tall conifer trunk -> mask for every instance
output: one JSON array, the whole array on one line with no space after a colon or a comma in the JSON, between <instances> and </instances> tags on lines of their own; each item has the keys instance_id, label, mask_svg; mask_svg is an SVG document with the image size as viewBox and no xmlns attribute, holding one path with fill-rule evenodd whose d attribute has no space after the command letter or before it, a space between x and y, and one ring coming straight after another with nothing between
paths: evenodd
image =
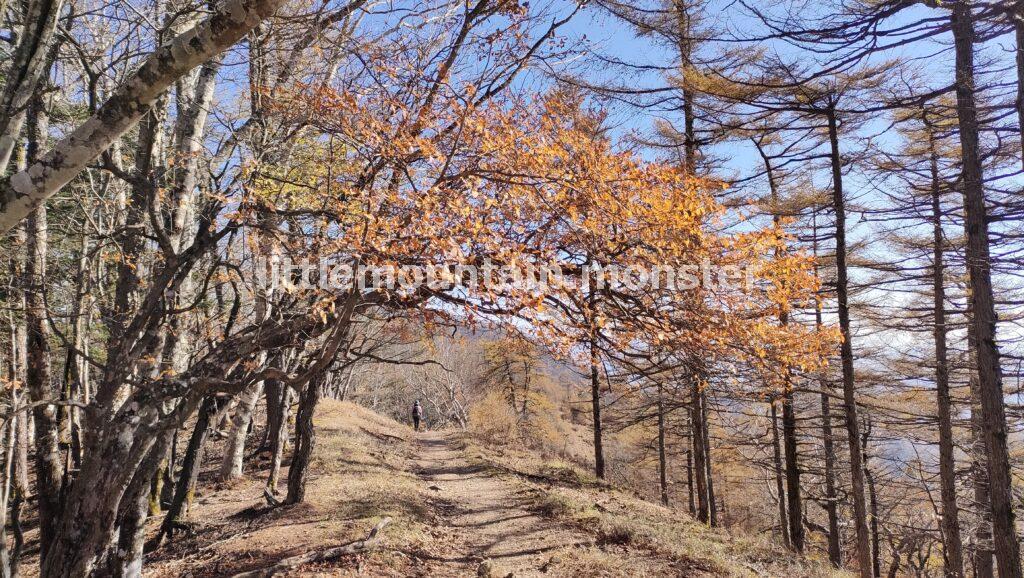
<instances>
[{"instance_id":1,"label":"tall conifer trunk","mask_svg":"<svg viewBox=\"0 0 1024 578\"><path fill-rule=\"evenodd\" d=\"M952 425L952 409L950 395L944 284L945 279L944 244L942 225L941 188L934 128L930 126L924 110L922 114L929 137L931 212L933 243L933 265L932 270L933 292L933 331L936 365L935 371L939 437L939 456L942 516L943 547L945 575L950 578L963 577L963 551L956 494L954 443Z\"/></svg>"},{"instance_id":2,"label":"tall conifer trunk","mask_svg":"<svg viewBox=\"0 0 1024 578\"><path fill-rule=\"evenodd\" d=\"M957 112L962 156L962 176L965 204L966 261L970 280L973 317L977 343L977 369L982 420L987 458L989 499L992 517L994 550L1000 578L1021 578L1022 571L1013 504L1012 483L1007 442L1008 435L1005 412L999 351L996 341L996 317L991 274L987 209L985 199L983 172L980 152L978 114L975 95L974 49L975 33L971 4L961 1L953 4L952 21L955 51Z\"/></svg>"},{"instance_id":3,"label":"tall conifer trunk","mask_svg":"<svg viewBox=\"0 0 1024 578\"><path fill-rule=\"evenodd\" d=\"M833 206L835 217L836 268L837 272L837 304L840 330L842 337L840 352L843 380L843 402L850 458L852 500L854 508L854 524L856 532L857 553L860 575L864 578L872 578L872 562L865 496L865 481L860 442L861 437L856 402L856 390L851 327L849 309L845 203L843 188L842 163L839 148L838 125L834 101L830 100L825 113L827 119L833 182Z\"/></svg>"}]
</instances>

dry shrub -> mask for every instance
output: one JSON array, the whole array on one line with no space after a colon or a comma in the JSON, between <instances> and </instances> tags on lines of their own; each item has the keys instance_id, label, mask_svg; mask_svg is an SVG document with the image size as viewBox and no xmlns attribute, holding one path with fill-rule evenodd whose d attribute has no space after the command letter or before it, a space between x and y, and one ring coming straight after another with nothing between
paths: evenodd
<instances>
[{"instance_id":1,"label":"dry shrub","mask_svg":"<svg viewBox=\"0 0 1024 578\"><path fill-rule=\"evenodd\" d=\"M490 444L499 444L508 443L518 438L518 419L502 394L496 391L489 393L482 399L471 407L469 413L469 429L481 440Z\"/></svg>"},{"instance_id":2,"label":"dry shrub","mask_svg":"<svg viewBox=\"0 0 1024 578\"><path fill-rule=\"evenodd\" d=\"M633 529L624 524L608 523L603 523L599 528L597 534L598 544L603 545L628 545L634 542L636 538Z\"/></svg>"},{"instance_id":3,"label":"dry shrub","mask_svg":"<svg viewBox=\"0 0 1024 578\"><path fill-rule=\"evenodd\" d=\"M556 494L543 493L536 501L534 505L534 510L539 514L547 518L555 519L571 517L575 510L575 505L568 500Z\"/></svg>"},{"instance_id":4,"label":"dry shrub","mask_svg":"<svg viewBox=\"0 0 1024 578\"><path fill-rule=\"evenodd\" d=\"M469 412L469 427L478 439L492 446L515 445L528 448L546 459L561 458L577 461L583 457L575 443L580 437L571 424L564 419L557 405L542 391L527 393L525 416L521 412L521 408L512 408L503 392L493 391L472 406ZM583 450L590 449L584 445Z\"/></svg>"},{"instance_id":5,"label":"dry shrub","mask_svg":"<svg viewBox=\"0 0 1024 578\"><path fill-rule=\"evenodd\" d=\"M593 485L597 483L596 477L587 474L571 464L556 462L545 462L538 467L538 475L554 481L573 486Z\"/></svg>"},{"instance_id":6,"label":"dry shrub","mask_svg":"<svg viewBox=\"0 0 1024 578\"><path fill-rule=\"evenodd\" d=\"M568 423L562 418L558 409L548 396L539 392L535 392L528 395L528 414L523 425L524 437L533 449L537 449L549 454L560 454L567 438L571 435L572 431Z\"/></svg>"}]
</instances>

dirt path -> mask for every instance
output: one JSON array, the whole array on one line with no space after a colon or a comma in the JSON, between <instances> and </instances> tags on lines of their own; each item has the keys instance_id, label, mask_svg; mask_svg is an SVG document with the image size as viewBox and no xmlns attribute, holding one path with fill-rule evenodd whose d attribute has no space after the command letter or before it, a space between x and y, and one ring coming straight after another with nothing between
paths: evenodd
<instances>
[{"instance_id":1,"label":"dirt path","mask_svg":"<svg viewBox=\"0 0 1024 578\"><path fill-rule=\"evenodd\" d=\"M267 469L252 469L239 481L224 485L212 481L221 463L214 451L204 463L204 481L191 508L191 531L182 533L146 557L147 578L223 578L267 567L289 557L304 555L361 540L384 515L392 519L376 552L304 565L282 575L297 577L460 578L478 576L495 578L620 576L624 577L775 576L834 578L825 564L818 571L794 560L778 548L733 541L726 535L712 532L685 516L623 493L537 466L526 450L491 456L492 465L464 450L462 434L446 432L411 433L406 427L353 404L326 400L317 413L319 436L305 503L275 508L267 505L263 493ZM151 519L149 532L155 532L161 518ZM522 477L500 468L516 466Z\"/></svg>"},{"instance_id":2,"label":"dirt path","mask_svg":"<svg viewBox=\"0 0 1024 578\"><path fill-rule=\"evenodd\" d=\"M592 542L588 537L537 515L528 509L530 498L528 491L470 464L457 438L443 432L426 432L417 435L414 470L427 486L431 496L430 505L436 515L438 538L443 544L444 556L431 556L424 561L423 576L459 576L476 575L482 564L490 569L490 576L542 576L558 550Z\"/></svg>"}]
</instances>

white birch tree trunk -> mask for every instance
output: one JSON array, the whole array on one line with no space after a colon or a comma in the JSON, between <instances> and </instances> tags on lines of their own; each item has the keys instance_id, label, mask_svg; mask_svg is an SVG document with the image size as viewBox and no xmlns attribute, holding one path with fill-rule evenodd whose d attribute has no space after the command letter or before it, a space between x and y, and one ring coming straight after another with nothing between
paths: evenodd
<instances>
[{"instance_id":1,"label":"white birch tree trunk","mask_svg":"<svg viewBox=\"0 0 1024 578\"><path fill-rule=\"evenodd\" d=\"M0 173L5 173L27 118L28 107L40 83L44 81L50 69L50 53L54 35L63 5L63 0L34 0L29 2L24 16L25 22L21 29L11 65L7 72L7 81L0 99Z\"/></svg>"},{"instance_id":2,"label":"white birch tree trunk","mask_svg":"<svg viewBox=\"0 0 1024 578\"><path fill-rule=\"evenodd\" d=\"M225 452L220 472L220 479L225 480L235 479L242 475L245 450L249 427L252 421L254 409L263 389L263 384L260 382L251 386L241 393L235 415L232 421L233 427Z\"/></svg>"},{"instance_id":3,"label":"white birch tree trunk","mask_svg":"<svg viewBox=\"0 0 1024 578\"><path fill-rule=\"evenodd\" d=\"M62 140L41 159L24 170L12 176L0 194L0 234L8 232L32 211L66 184L121 136L138 122L158 97L178 78L227 49L277 10L284 0L229 0L219 6L209 18L155 51L149 58L90 118Z\"/></svg>"}]
</instances>

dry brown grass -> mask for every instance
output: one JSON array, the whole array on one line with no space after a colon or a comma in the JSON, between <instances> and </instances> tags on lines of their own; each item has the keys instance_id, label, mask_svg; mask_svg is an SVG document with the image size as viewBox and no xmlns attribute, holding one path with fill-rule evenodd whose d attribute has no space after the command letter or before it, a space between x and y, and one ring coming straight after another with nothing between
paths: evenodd
<instances>
[{"instance_id":1,"label":"dry brown grass","mask_svg":"<svg viewBox=\"0 0 1024 578\"><path fill-rule=\"evenodd\" d=\"M269 509L261 498L265 471L249 472L240 482L203 488L191 513L197 529L195 535L180 537L149 557L146 574L153 577L192 576L196 578L221 576L265 566L281 558L361 539L385 515L394 520L383 532L381 549L366 555L348 557L294 571L288 576L422 576L424 564L441 564L466 545L463 526L452 529L428 483L413 472L413 434L409 428L356 405L325 400L317 416L318 438L305 505ZM685 515L613 489L568 460L526 446L482 445L466 434L464 452L457 443L452 445L459 459L468 458L472 471L466 479L479 475L502 480L525 509L543 517L542 524L551 524L556 535L573 535L577 544L556 548L543 556L541 571L549 576L595 577L630 576L752 576L821 577L841 576L821 564L796 558L756 537L735 537L706 528ZM215 468L216 454L206 468Z\"/></svg>"},{"instance_id":2,"label":"dry brown grass","mask_svg":"<svg viewBox=\"0 0 1024 578\"><path fill-rule=\"evenodd\" d=\"M202 490L190 515L197 523L198 533L177 539L150 556L146 563L148 577L193 576L197 578L228 575L266 565L281 558L360 539L385 515L393 518L392 524L383 531L381 551L306 568L289 575L355 575L360 570L373 576L406 576L413 562L400 552L428 543L430 518L419 479L405 468L412 431L407 427L351 403L324 400L316 418L318 437L304 504L271 509L265 505L262 494L266 471L249 472L239 481Z\"/></svg>"},{"instance_id":3,"label":"dry brown grass","mask_svg":"<svg viewBox=\"0 0 1024 578\"><path fill-rule=\"evenodd\" d=\"M770 576L821 578L836 578L849 575L833 570L827 563L797 557L761 537L732 535L711 529L697 522L684 513L642 500L630 494L609 487L575 465L561 461L544 461L529 452L471 444L472 455L498 475L519 479L518 483L528 485L533 493L535 510L546 517L589 532L595 537L595 546L561 559L557 566L567 574L590 576L662 575L663 566L654 561L667 561L674 575L755 577Z\"/></svg>"}]
</instances>

